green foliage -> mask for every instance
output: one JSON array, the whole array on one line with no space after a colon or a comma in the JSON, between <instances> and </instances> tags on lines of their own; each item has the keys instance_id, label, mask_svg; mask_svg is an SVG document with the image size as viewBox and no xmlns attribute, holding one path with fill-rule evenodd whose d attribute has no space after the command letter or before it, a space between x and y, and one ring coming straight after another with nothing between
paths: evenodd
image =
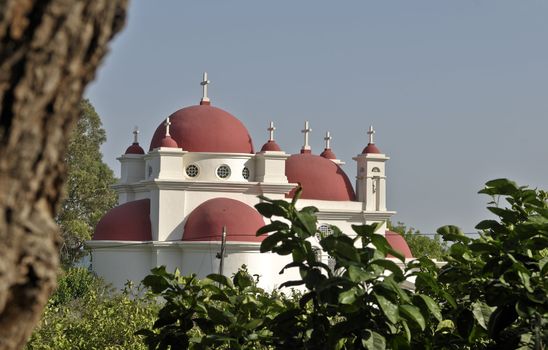
<instances>
[{"instance_id":1,"label":"green foliage","mask_svg":"<svg viewBox=\"0 0 548 350\"><path fill-rule=\"evenodd\" d=\"M80 105L80 116L69 143L65 160L68 169L66 189L67 197L63 204L57 219L62 234L63 242L61 249L61 259L64 266L71 266L83 256L83 242L91 238L95 225L106 212L116 204L117 199L116 194L110 187L115 181L112 170L103 162L100 147L106 140L106 135L101 123L100 118L88 100L83 100Z\"/></svg>"},{"instance_id":2,"label":"green foliage","mask_svg":"<svg viewBox=\"0 0 548 350\"><path fill-rule=\"evenodd\" d=\"M418 290L436 297L446 294L451 294L455 301L454 305L445 304L444 315L453 322L433 340L439 344L450 344L449 349L482 349L492 347L498 349L544 349L548 335L548 257L548 208L546 192L517 186L514 182L504 179L499 179L488 182L480 192L493 197L487 209L498 216L498 220L484 220L475 227L481 231L478 239L467 238L456 226L444 226L437 231L445 240L454 242L449 249L446 265L439 270L416 265L421 271L416 284ZM437 278L442 288L430 283L431 273Z\"/></svg>"},{"instance_id":3,"label":"green foliage","mask_svg":"<svg viewBox=\"0 0 548 350\"><path fill-rule=\"evenodd\" d=\"M149 349L206 349L215 348L238 349L267 349L271 342L272 334L268 327L272 319L284 310L294 309L296 305L291 300L278 293L270 294L257 287L257 279L249 275L244 265L231 279L221 275L213 274L202 280L198 280L195 276L181 277L177 271L173 274L167 272L164 267L154 268L151 274L144 279L143 284L165 299L165 304L158 314L158 318L151 329L143 329L136 333L143 336Z\"/></svg>"},{"instance_id":4,"label":"green foliage","mask_svg":"<svg viewBox=\"0 0 548 350\"><path fill-rule=\"evenodd\" d=\"M479 192L494 196L488 209L500 219L483 221L476 226L481 231L479 239L468 238L456 226L444 226L437 232L446 241L452 243L447 253L447 263L441 267L425 256L405 265L403 257L392 249L384 237L375 233L376 225L353 226L354 234L346 235L333 225L333 234L321 236L320 245L336 262L333 269L317 259L312 242L317 233L316 208L308 207L297 210L295 204L299 191L292 203L262 197L256 208L264 216L271 219L270 223L258 230L257 235L269 234L261 243L261 251L291 256L292 261L283 269L298 268L300 279L284 282L282 286L300 286L306 292L289 298L277 293L269 294L257 287L256 281L243 269L230 279L220 275L211 275L204 280L167 273L164 268L157 268L143 283L167 301L153 326L140 331L150 349L252 349L528 349L543 350L548 336L548 209L546 192L516 186L513 182L502 179L488 182L486 188ZM411 291L402 287L411 278L415 278L415 290ZM390 254L401 261L386 258ZM498 205L502 198L507 206Z\"/></svg>"},{"instance_id":5,"label":"green foliage","mask_svg":"<svg viewBox=\"0 0 548 350\"><path fill-rule=\"evenodd\" d=\"M447 244L441 240L441 236L439 234L435 234L432 238L422 235L420 231L412 227L407 227L403 222L399 222L394 226L389 220L388 224L388 228L393 231L402 235L406 241L414 257L418 258L425 257L441 260L446 252L447 250Z\"/></svg>"},{"instance_id":6,"label":"green foliage","mask_svg":"<svg viewBox=\"0 0 548 350\"><path fill-rule=\"evenodd\" d=\"M140 338L133 333L138 329L151 326L159 307L149 294L143 294L129 287L121 293L114 293L97 277L83 268L70 268L62 275L59 281L59 287L51 298L44 312L41 322L32 335L26 347L29 350L118 349L146 349Z\"/></svg>"},{"instance_id":7,"label":"green foliage","mask_svg":"<svg viewBox=\"0 0 548 350\"><path fill-rule=\"evenodd\" d=\"M375 225L354 226L354 236L347 236L333 226L334 235L321 237L320 244L324 251L336 260L335 271L317 259L310 239L317 234L316 208L306 207L297 211L294 202L262 198L256 209L267 218L282 217L284 221L274 219L258 231L258 235L273 232L261 243L261 251L293 256L293 261L283 269L298 268L302 279L284 282L282 286L303 286L307 289L303 295L287 298L277 294L269 294L256 287L256 282L243 270L230 279L220 275L211 275L204 280L167 273L163 267L156 270L142 282L165 299L166 303L152 329L141 330L150 349L185 348L195 349L218 348L243 349L268 348L291 349L409 349L415 334L436 326L442 321L440 308L429 296L411 292L400 286L407 276L394 261L385 258L390 254L404 261L403 256L393 250L383 236L374 233L376 229Z\"/></svg>"}]
</instances>

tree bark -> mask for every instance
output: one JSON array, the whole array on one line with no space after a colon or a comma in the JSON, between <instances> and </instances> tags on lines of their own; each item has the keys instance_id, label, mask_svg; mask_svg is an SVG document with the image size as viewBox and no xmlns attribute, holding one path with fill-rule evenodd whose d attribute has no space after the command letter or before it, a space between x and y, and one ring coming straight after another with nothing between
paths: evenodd
<instances>
[{"instance_id":1,"label":"tree bark","mask_svg":"<svg viewBox=\"0 0 548 350\"><path fill-rule=\"evenodd\" d=\"M44 306L56 283L59 263L58 252L59 241L58 230L53 219L60 204L65 175L64 154L71 130L78 116L78 105L86 85L93 78L97 68L107 51L107 44L124 25L128 0L0 0L0 350L22 348L39 320Z\"/></svg>"}]
</instances>

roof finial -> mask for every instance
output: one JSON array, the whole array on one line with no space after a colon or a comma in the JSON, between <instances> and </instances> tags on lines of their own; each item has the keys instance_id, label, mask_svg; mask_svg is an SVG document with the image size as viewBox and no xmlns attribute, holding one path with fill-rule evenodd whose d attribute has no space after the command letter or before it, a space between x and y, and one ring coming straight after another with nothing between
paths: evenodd
<instances>
[{"instance_id":1,"label":"roof finial","mask_svg":"<svg viewBox=\"0 0 548 350\"><path fill-rule=\"evenodd\" d=\"M166 132L165 133L165 137L170 137L171 135L170 136L170 131L169 131L171 123L169 117L167 117L165 122L164 123Z\"/></svg>"},{"instance_id":2,"label":"roof finial","mask_svg":"<svg viewBox=\"0 0 548 350\"><path fill-rule=\"evenodd\" d=\"M274 126L274 125L273 121L270 121L270 124L268 129L267 129L269 132L269 140L267 141L274 141L274 131L277 129Z\"/></svg>"},{"instance_id":3,"label":"roof finial","mask_svg":"<svg viewBox=\"0 0 548 350\"><path fill-rule=\"evenodd\" d=\"M309 126L309 121L305 121L304 129L300 131L304 134L304 144L302 150L303 151L310 151L311 149L310 145L309 144L309 134L312 130Z\"/></svg>"},{"instance_id":4,"label":"roof finial","mask_svg":"<svg viewBox=\"0 0 548 350\"><path fill-rule=\"evenodd\" d=\"M203 89L203 95L201 100L201 104L208 104L210 103L210 99L208 97L208 84L210 84L210 80L208 80L208 77L207 72L204 72L203 75L203 79L201 83L200 83Z\"/></svg>"},{"instance_id":5,"label":"roof finial","mask_svg":"<svg viewBox=\"0 0 548 350\"><path fill-rule=\"evenodd\" d=\"M134 135L134 139L133 143L136 144L138 144L138 136L140 132L138 126L135 126L134 129L133 133Z\"/></svg>"},{"instance_id":6,"label":"roof finial","mask_svg":"<svg viewBox=\"0 0 548 350\"><path fill-rule=\"evenodd\" d=\"M325 144L325 149L329 149L331 148L330 146L330 142L332 139L332 138L329 131L327 131L326 134L325 138L324 136Z\"/></svg>"},{"instance_id":7,"label":"roof finial","mask_svg":"<svg viewBox=\"0 0 548 350\"><path fill-rule=\"evenodd\" d=\"M372 125L371 124L367 133L369 136L369 144L374 144L374 138L375 130L374 130Z\"/></svg>"}]
</instances>

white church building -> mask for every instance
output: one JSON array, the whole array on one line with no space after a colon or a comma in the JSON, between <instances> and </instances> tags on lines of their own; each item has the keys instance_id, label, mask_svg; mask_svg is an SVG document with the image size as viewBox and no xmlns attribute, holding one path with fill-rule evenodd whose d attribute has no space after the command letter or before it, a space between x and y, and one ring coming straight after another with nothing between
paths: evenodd
<instances>
[{"instance_id":1,"label":"white church building","mask_svg":"<svg viewBox=\"0 0 548 350\"><path fill-rule=\"evenodd\" d=\"M331 136L326 132L324 151L314 155L308 142L311 130L307 121L303 130L304 142L300 153L290 154L281 149L274 139L275 126L270 122L268 139L258 152L254 149L252 139L243 123L230 113L212 105L207 92L209 82L205 73L202 83L203 95L199 104L180 109L161 122L154 133L147 153L138 143L138 130L134 131L134 142L119 159L121 166L121 179L114 187L118 194L119 205L107 212L97 225L92 240L86 243L91 250L93 270L116 287L121 288L127 280L140 281L156 266L166 265L169 271L179 269L182 274L196 273L200 277L219 272L221 260L219 254L225 229L223 273L229 277L244 263L251 273L260 275L260 285L270 290L295 277L297 269L290 269L280 276L279 272L291 257L259 252L259 248L264 236L256 237L256 231L268 222L253 207L260 201L259 194L274 199L291 200L298 183L304 188L298 206L314 206L318 208L319 231L329 234L331 224L337 226L345 233L352 233L351 224L384 223L379 230L396 250L411 258L409 247L400 235L386 230L386 221L396 212L387 210L386 199L387 185L385 167L388 157L373 143L374 129L369 127L369 143L354 158L355 188L330 147ZM329 257L322 253L322 259L329 264Z\"/></svg>"}]
</instances>

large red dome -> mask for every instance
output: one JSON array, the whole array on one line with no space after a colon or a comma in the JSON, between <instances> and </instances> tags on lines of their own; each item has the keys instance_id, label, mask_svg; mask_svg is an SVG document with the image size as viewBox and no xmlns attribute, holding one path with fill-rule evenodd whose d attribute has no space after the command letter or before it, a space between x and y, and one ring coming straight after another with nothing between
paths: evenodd
<instances>
[{"instance_id":1,"label":"large red dome","mask_svg":"<svg viewBox=\"0 0 548 350\"><path fill-rule=\"evenodd\" d=\"M103 216L96 226L95 231L93 236L93 240L109 240L132 241L148 241L152 240L150 215L150 199L143 199L125 203L110 210Z\"/></svg>"},{"instance_id":2,"label":"large red dome","mask_svg":"<svg viewBox=\"0 0 548 350\"><path fill-rule=\"evenodd\" d=\"M309 154L295 154L288 158L286 162L286 175L290 183L300 183L303 189L301 198L306 199L328 200L335 201L355 201L355 194L350 181L344 171L336 164L332 161L320 156ZM287 196L292 197L295 191L293 191Z\"/></svg>"},{"instance_id":3,"label":"large red dome","mask_svg":"<svg viewBox=\"0 0 548 350\"><path fill-rule=\"evenodd\" d=\"M408 244L405 240L403 236L398 233L390 231L386 231L385 233L385 237L388 242L392 248L393 249L398 252L402 254L406 259L410 258L414 258Z\"/></svg>"},{"instance_id":4,"label":"large red dome","mask_svg":"<svg viewBox=\"0 0 548 350\"><path fill-rule=\"evenodd\" d=\"M170 135L184 151L197 152L249 153L254 153L252 140L246 128L241 121L229 113L219 108L204 104L184 108L177 111L170 115ZM165 135L165 127L163 122L157 128L153 136L150 146L150 150L161 146L161 142Z\"/></svg>"},{"instance_id":5,"label":"large red dome","mask_svg":"<svg viewBox=\"0 0 548 350\"><path fill-rule=\"evenodd\" d=\"M255 209L239 201L227 198L215 198L207 201L195 208L189 216L184 226L183 241L220 241L223 226L226 226L227 232L227 241L261 242L265 236L256 237L257 230L265 225L263 218Z\"/></svg>"}]
</instances>

